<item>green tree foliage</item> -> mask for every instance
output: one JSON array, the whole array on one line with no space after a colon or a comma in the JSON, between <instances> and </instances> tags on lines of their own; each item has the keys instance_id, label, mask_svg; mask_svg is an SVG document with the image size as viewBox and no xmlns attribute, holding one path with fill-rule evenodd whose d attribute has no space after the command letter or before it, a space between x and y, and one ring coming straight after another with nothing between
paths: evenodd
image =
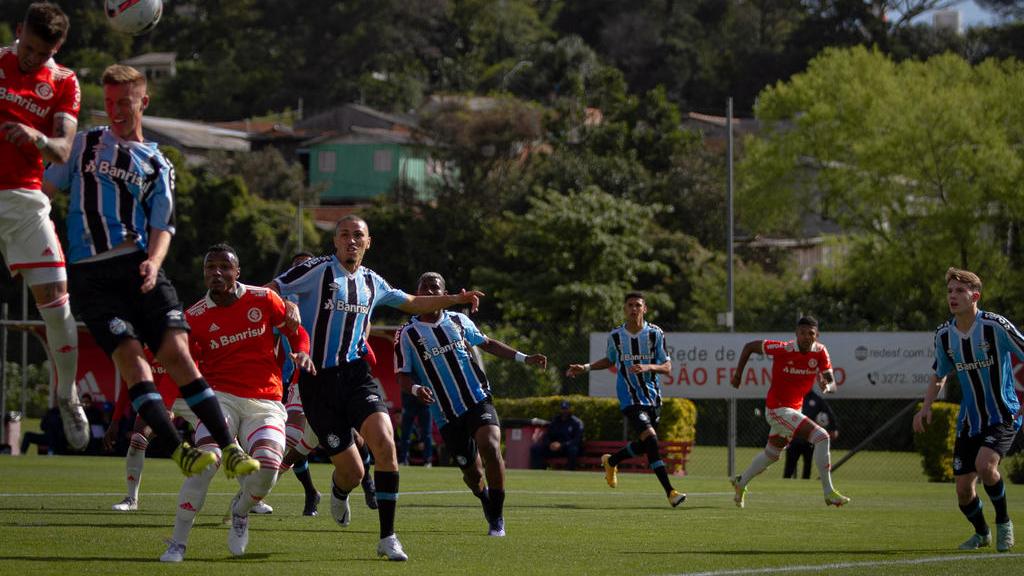
<instances>
[{"instance_id":1,"label":"green tree foliage","mask_svg":"<svg viewBox=\"0 0 1024 576\"><path fill-rule=\"evenodd\" d=\"M1014 232L1023 210L1018 183L1024 166L1018 146L1024 126L1019 102L1024 71L1020 63L989 61L975 67L953 55L895 63L879 52L858 48L847 50L829 50L812 62L807 72L763 92L757 109L758 117L775 127L750 144L741 173L740 218L752 231L769 233L796 229L801 215L813 210L831 217L853 235L845 263L833 277L849 298L867 303L866 309L876 311L871 323L890 322L905 329L930 327L944 312L942 276L950 265L979 270L996 302L1014 292L1006 263L1020 252Z\"/></svg>"}]
</instances>

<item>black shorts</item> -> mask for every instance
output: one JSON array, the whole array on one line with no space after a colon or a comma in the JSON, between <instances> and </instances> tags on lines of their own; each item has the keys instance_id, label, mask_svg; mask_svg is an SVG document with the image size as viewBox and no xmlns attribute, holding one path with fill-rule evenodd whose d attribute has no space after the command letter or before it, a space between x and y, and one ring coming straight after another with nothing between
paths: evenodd
<instances>
[{"instance_id":1,"label":"black shorts","mask_svg":"<svg viewBox=\"0 0 1024 576\"><path fill-rule=\"evenodd\" d=\"M177 293L162 269L158 273L155 287L147 293L141 293L142 278L139 273L139 266L148 256L140 251L100 261L71 264L68 268L69 291L71 295L71 304L76 314L86 325L99 346L110 356L124 339L137 339L155 352L160 348L166 331L173 329L189 330Z\"/></svg>"},{"instance_id":2,"label":"black shorts","mask_svg":"<svg viewBox=\"0 0 1024 576\"><path fill-rule=\"evenodd\" d=\"M441 428L440 432L445 444L458 467L466 468L473 465L477 456L477 445L475 439L475 433L481 427L487 425L500 426L499 418L493 405L488 401L484 401L475 405L460 417Z\"/></svg>"},{"instance_id":3,"label":"black shorts","mask_svg":"<svg viewBox=\"0 0 1024 576\"><path fill-rule=\"evenodd\" d=\"M976 472L976 459L981 447L987 447L999 454L1001 458L1005 456L1012 444L1018 430L1013 421L1007 423L1003 423L982 429L981 433L969 437L959 436L955 439L953 455L953 469L955 477Z\"/></svg>"},{"instance_id":4,"label":"black shorts","mask_svg":"<svg viewBox=\"0 0 1024 576\"><path fill-rule=\"evenodd\" d=\"M636 434L640 434L650 426L656 430L660 417L660 407L636 405L631 405L622 410L623 415L628 419L630 426Z\"/></svg>"},{"instance_id":5,"label":"black shorts","mask_svg":"<svg viewBox=\"0 0 1024 576\"><path fill-rule=\"evenodd\" d=\"M365 360L361 359L335 367L319 369L315 375L300 371L299 386L304 411L308 423L319 438L321 445L331 457L345 450L353 443L353 428L357 430L368 416L376 412L388 413L379 381L373 377Z\"/></svg>"}]
</instances>

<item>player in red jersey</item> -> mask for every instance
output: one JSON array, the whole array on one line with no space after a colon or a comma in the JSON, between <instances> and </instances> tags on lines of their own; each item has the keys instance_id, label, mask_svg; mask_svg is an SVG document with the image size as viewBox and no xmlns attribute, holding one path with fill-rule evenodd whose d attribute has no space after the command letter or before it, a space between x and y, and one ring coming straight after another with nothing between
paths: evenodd
<instances>
[{"instance_id":1,"label":"player in red jersey","mask_svg":"<svg viewBox=\"0 0 1024 576\"><path fill-rule=\"evenodd\" d=\"M236 251L226 244L218 244L208 249L204 262L204 277L208 291L207 296L186 310L186 318L192 329L189 338L194 357L220 402L230 430L260 464L260 470L245 478L241 489L231 502L231 525L228 531L228 549L235 555L244 554L248 541L248 518L252 507L269 493L277 479L285 446L286 412L281 402L283 390L280 370L275 355L274 327L284 331L293 352L293 361L300 370L316 373L309 355L309 337L302 328L290 333L284 328L286 313L285 304L277 293L270 289L242 284L238 280L240 269ZM186 479L179 494L173 538L160 560L171 562L183 561L188 538L197 512L203 506L210 481L217 471L215 465L194 476ZM203 423L195 430L199 450L220 452Z\"/></svg>"},{"instance_id":2,"label":"player in red jersey","mask_svg":"<svg viewBox=\"0 0 1024 576\"><path fill-rule=\"evenodd\" d=\"M139 492L146 451L154 433L141 416L136 415L128 450L126 456L126 474L127 494L124 499L112 506L112 510L126 512L138 510ZM178 386L147 348L144 352L153 372L156 387L168 412L168 417L173 419L173 413L177 412L195 426L197 420L180 397ZM108 451L113 450L120 427L120 421L130 403L129 394L126 387L119 393L111 421L104 437L104 446Z\"/></svg>"},{"instance_id":3,"label":"player in red jersey","mask_svg":"<svg viewBox=\"0 0 1024 576\"><path fill-rule=\"evenodd\" d=\"M773 358L772 382L767 395L765 416L771 428L765 451L757 455L743 474L732 479L736 505L741 508L745 507L746 488L750 481L776 461L793 437L803 438L814 445L814 459L820 475L826 504L839 507L850 500L835 490L831 482L830 445L828 432L801 412L803 398L817 381L825 393L835 392L835 384L831 363L826 347L818 341L818 323L813 317L805 316L798 321L795 340L786 342L770 340L755 340L747 343L742 350L735 373L730 377L733 388L739 388L749 356L755 352Z\"/></svg>"},{"instance_id":4,"label":"player in red jersey","mask_svg":"<svg viewBox=\"0 0 1024 576\"><path fill-rule=\"evenodd\" d=\"M76 130L81 95L74 72L55 63L53 59L66 37L69 26L68 18L56 5L38 2L30 5L23 20L16 28L17 40L13 46L0 48L0 251L12 275L19 273L30 287L46 328L49 354L56 368L58 388L57 396L64 430L71 448L82 451L89 443L89 426L78 397L75 383L78 351L77 328L69 306L64 256L50 217L50 201L42 191L43 161L63 163L68 160Z\"/></svg>"}]
</instances>

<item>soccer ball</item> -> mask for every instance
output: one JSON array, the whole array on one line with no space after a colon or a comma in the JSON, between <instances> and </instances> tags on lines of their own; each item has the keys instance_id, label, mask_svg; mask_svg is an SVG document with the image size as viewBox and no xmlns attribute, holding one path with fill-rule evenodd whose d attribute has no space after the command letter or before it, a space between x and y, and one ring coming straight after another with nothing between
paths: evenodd
<instances>
[{"instance_id":1,"label":"soccer ball","mask_svg":"<svg viewBox=\"0 0 1024 576\"><path fill-rule=\"evenodd\" d=\"M152 30L158 22L162 14L163 5L161 0L105 0L104 5L105 13L112 28L119 32L134 35L144 34Z\"/></svg>"}]
</instances>

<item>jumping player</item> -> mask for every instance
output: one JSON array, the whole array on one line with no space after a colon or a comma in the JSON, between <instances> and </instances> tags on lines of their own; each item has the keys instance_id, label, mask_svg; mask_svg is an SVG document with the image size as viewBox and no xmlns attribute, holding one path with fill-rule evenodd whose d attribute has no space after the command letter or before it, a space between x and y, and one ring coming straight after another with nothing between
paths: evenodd
<instances>
[{"instance_id":1,"label":"jumping player","mask_svg":"<svg viewBox=\"0 0 1024 576\"><path fill-rule=\"evenodd\" d=\"M16 28L17 40L13 46L0 48L0 250L11 274L21 274L31 291L46 328L47 349L56 369L57 381L57 401L68 445L75 450L85 450L90 439L89 426L76 389L78 347L77 328L70 309L64 255L50 217L50 200L42 191L43 161L62 163L68 160L76 130L81 94L75 73L55 63L53 58L64 42L69 28L68 18L56 4L37 2L29 6L23 20Z\"/></svg>"},{"instance_id":2,"label":"jumping player","mask_svg":"<svg viewBox=\"0 0 1024 576\"><path fill-rule=\"evenodd\" d=\"M141 345L147 345L180 388L180 393L223 450L227 476L246 475L259 469L259 463L244 453L229 433L217 399L188 353L187 326L176 291L161 269L174 231L174 169L155 144L143 140L142 115L149 102L145 76L130 66L112 65L102 75L106 112L112 126L96 128L76 136L68 163L50 165L45 174L44 188L49 195L70 188L70 204L67 218L71 265L69 279L82 317L96 341L112 359L127 383L133 406L157 435L168 438L178 444L172 457L186 475L196 474L214 462L214 453L198 451L182 440L169 420Z\"/></svg>"},{"instance_id":3,"label":"jumping player","mask_svg":"<svg viewBox=\"0 0 1024 576\"><path fill-rule=\"evenodd\" d=\"M573 377L591 370L602 370L617 366L617 392L622 412L638 436L638 440L631 442L614 455L606 454L601 457L608 485L613 488L618 485L617 466L622 461L645 453L650 467L657 477L671 506L676 508L685 501L686 495L674 489L660 455L656 429L660 418L661 390L658 376L671 374L671 361L666 352L663 330L645 321L647 307L643 294L639 292L626 293L624 306L626 322L609 333L606 356L591 363L569 365L565 375Z\"/></svg>"},{"instance_id":4,"label":"jumping player","mask_svg":"<svg viewBox=\"0 0 1024 576\"><path fill-rule=\"evenodd\" d=\"M735 493L734 501L738 507L744 508L748 484L756 476L776 462L793 437L800 437L814 445L814 460L819 472L826 504L839 507L851 500L836 491L831 483L830 440L828 432L801 412L804 397L817 380L823 392L830 393L835 391L834 375L826 347L818 341L818 323L814 318L807 316L798 320L795 341L756 340L747 343L741 351L736 370L731 377L731 386L739 388L746 365L751 354L755 353L767 355L773 359L772 382L767 394L765 417L771 428L764 451L757 455L743 474L732 479Z\"/></svg>"},{"instance_id":5,"label":"jumping player","mask_svg":"<svg viewBox=\"0 0 1024 576\"><path fill-rule=\"evenodd\" d=\"M521 362L544 369L548 362L542 354L526 355L497 340L485 336L467 315L443 310L415 316L397 332L395 346L396 376L404 391L429 406L446 445L462 471L465 484L481 502L489 525L489 536L505 537L505 527L503 515L505 468L501 454L499 419L491 400L492 396L486 376L471 350L474 345L496 356ZM427 272L420 276L416 292L417 296L439 296L447 294L443 277L436 272Z\"/></svg>"}]
</instances>

